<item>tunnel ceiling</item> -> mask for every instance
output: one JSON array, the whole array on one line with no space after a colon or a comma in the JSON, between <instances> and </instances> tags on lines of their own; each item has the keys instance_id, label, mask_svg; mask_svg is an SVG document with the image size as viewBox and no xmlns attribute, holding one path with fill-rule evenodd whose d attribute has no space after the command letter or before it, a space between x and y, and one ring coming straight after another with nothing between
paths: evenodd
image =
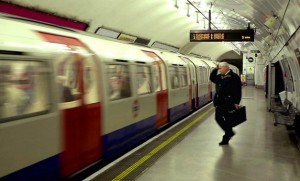
<instances>
[{"instance_id":1,"label":"tunnel ceiling","mask_svg":"<svg viewBox=\"0 0 300 181\"><path fill-rule=\"evenodd\" d=\"M279 51L297 29L300 22L300 17L293 17L293 11L298 11L300 6L298 0L193 0L116 0L112 1L104 0L45 0L41 1L37 0L7 0L6 2L41 11L74 20L87 23L89 25L88 32L93 33L100 27L104 27L118 31L127 34L147 39L151 39L149 45L156 41L177 47L181 53L187 54L192 53L210 57L214 60L218 60L224 53L233 51L239 53L255 49L259 49L264 57L269 57L270 52ZM190 30L197 30L208 29L208 18L209 10L211 10L211 29L246 29L249 25L256 30L254 42L242 42L222 43L224 42L197 43L189 41L189 34Z\"/></svg>"}]
</instances>

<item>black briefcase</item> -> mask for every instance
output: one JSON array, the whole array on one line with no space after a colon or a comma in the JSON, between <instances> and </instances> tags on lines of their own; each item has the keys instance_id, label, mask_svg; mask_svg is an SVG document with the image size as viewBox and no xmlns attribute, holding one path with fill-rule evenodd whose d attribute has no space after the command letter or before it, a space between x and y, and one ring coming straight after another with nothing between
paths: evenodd
<instances>
[{"instance_id":1,"label":"black briefcase","mask_svg":"<svg viewBox=\"0 0 300 181\"><path fill-rule=\"evenodd\" d=\"M229 111L227 116L226 121L229 121L232 127L234 127L246 121L247 120L246 113L246 108L245 106L241 106L240 108L235 110Z\"/></svg>"}]
</instances>

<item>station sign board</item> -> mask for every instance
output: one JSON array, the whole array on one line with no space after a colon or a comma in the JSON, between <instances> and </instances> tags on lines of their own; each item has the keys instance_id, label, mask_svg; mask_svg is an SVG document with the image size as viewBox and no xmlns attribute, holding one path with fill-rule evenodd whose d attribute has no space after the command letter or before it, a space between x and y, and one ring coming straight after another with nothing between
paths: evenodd
<instances>
[{"instance_id":1,"label":"station sign board","mask_svg":"<svg viewBox=\"0 0 300 181\"><path fill-rule=\"evenodd\" d=\"M254 41L254 29L246 29L244 30L191 30L190 33L190 42L230 42L239 41L243 42L248 41L246 42Z\"/></svg>"}]
</instances>

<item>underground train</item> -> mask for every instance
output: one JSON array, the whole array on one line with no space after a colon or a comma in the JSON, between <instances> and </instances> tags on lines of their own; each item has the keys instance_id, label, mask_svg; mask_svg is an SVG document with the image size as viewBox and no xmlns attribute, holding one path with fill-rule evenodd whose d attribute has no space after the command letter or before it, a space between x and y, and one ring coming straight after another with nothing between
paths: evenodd
<instances>
[{"instance_id":1,"label":"underground train","mask_svg":"<svg viewBox=\"0 0 300 181\"><path fill-rule=\"evenodd\" d=\"M83 33L51 26L25 22L19 19L1 16L0 21L0 108L0 181L23 180L62 180L86 168L96 162L117 156L149 138L163 128L178 121L211 101L215 90L209 80L209 73L216 66L215 62L167 51L154 49L108 40ZM238 73L237 67L231 66L234 71Z\"/></svg>"}]
</instances>

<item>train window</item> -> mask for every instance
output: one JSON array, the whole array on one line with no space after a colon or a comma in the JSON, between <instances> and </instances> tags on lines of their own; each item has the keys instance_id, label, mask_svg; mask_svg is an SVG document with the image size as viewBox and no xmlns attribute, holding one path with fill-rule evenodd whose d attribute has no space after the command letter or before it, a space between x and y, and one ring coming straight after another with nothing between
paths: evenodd
<instances>
[{"instance_id":1,"label":"train window","mask_svg":"<svg viewBox=\"0 0 300 181\"><path fill-rule=\"evenodd\" d=\"M203 84L208 83L208 73L206 68L205 67L201 67L202 71L202 83L205 83Z\"/></svg>"},{"instance_id":2,"label":"train window","mask_svg":"<svg viewBox=\"0 0 300 181\"><path fill-rule=\"evenodd\" d=\"M126 65L113 64L115 65L110 64L112 65L107 65L107 67L106 68L109 85L109 99L111 100L115 100L130 97L131 95L130 79L129 74L129 67L130 66Z\"/></svg>"},{"instance_id":3,"label":"train window","mask_svg":"<svg viewBox=\"0 0 300 181\"><path fill-rule=\"evenodd\" d=\"M156 91L166 90L167 89L167 85L166 74L165 66L162 60L160 58L160 61L155 61L154 64L154 75L155 77L154 82L156 86L154 87L156 87Z\"/></svg>"},{"instance_id":4,"label":"train window","mask_svg":"<svg viewBox=\"0 0 300 181\"><path fill-rule=\"evenodd\" d=\"M200 85L203 84L203 74L202 67L199 67L199 83Z\"/></svg>"},{"instance_id":5,"label":"train window","mask_svg":"<svg viewBox=\"0 0 300 181\"><path fill-rule=\"evenodd\" d=\"M45 63L32 61L7 61L1 60L0 69L0 122L3 122L15 120L31 116L42 114L47 112L50 108L49 89L50 89L49 82L49 77L48 72L49 72Z\"/></svg>"},{"instance_id":6,"label":"train window","mask_svg":"<svg viewBox=\"0 0 300 181\"><path fill-rule=\"evenodd\" d=\"M166 72L166 68L164 63L162 59L159 56L158 57L156 53L148 51L144 51L146 54L147 55L153 58L154 76L154 90L157 91L166 90L167 88Z\"/></svg>"},{"instance_id":7,"label":"train window","mask_svg":"<svg viewBox=\"0 0 300 181\"><path fill-rule=\"evenodd\" d=\"M179 80L178 76L179 78L178 68L173 66L170 66L169 68L169 72L171 84L171 88L174 89L179 88Z\"/></svg>"},{"instance_id":8,"label":"train window","mask_svg":"<svg viewBox=\"0 0 300 181\"><path fill-rule=\"evenodd\" d=\"M180 87L186 87L188 84L187 74L187 70L186 67L179 67L180 82Z\"/></svg>"},{"instance_id":9,"label":"train window","mask_svg":"<svg viewBox=\"0 0 300 181\"><path fill-rule=\"evenodd\" d=\"M204 71L204 79L205 77L204 82L207 83L208 83L208 78L209 80L208 76L209 76L207 69L207 68L204 67L203 69Z\"/></svg>"},{"instance_id":10,"label":"train window","mask_svg":"<svg viewBox=\"0 0 300 181\"><path fill-rule=\"evenodd\" d=\"M159 64L160 68L159 71L160 69L161 75L162 89L160 90L166 90L167 88L167 86L166 73L167 75L165 65L162 60L161 60Z\"/></svg>"},{"instance_id":11,"label":"train window","mask_svg":"<svg viewBox=\"0 0 300 181\"><path fill-rule=\"evenodd\" d=\"M152 92L151 79L152 75L151 74L151 70L149 66L137 66L137 84L137 92L139 95L143 94L147 94Z\"/></svg>"},{"instance_id":12,"label":"train window","mask_svg":"<svg viewBox=\"0 0 300 181\"><path fill-rule=\"evenodd\" d=\"M161 81L160 76L161 78L159 63L158 61L155 61L153 65L154 75L154 85L155 85L154 87L155 91L161 91L162 87L161 85Z\"/></svg>"},{"instance_id":13,"label":"train window","mask_svg":"<svg viewBox=\"0 0 300 181\"><path fill-rule=\"evenodd\" d=\"M100 99L100 95L102 94L99 95L97 84L97 65L92 57L88 56L90 57L86 57L84 61L84 76L85 94L85 102L88 104L90 104L98 102Z\"/></svg>"},{"instance_id":14,"label":"train window","mask_svg":"<svg viewBox=\"0 0 300 181\"><path fill-rule=\"evenodd\" d=\"M74 101L79 99L81 93L80 90L79 82L80 82L78 74L80 65L77 60L76 62L76 57L72 55L70 55L65 58L61 59L60 59L56 62L55 63L56 76L56 80L58 84L59 96L60 102L69 102Z\"/></svg>"}]
</instances>

